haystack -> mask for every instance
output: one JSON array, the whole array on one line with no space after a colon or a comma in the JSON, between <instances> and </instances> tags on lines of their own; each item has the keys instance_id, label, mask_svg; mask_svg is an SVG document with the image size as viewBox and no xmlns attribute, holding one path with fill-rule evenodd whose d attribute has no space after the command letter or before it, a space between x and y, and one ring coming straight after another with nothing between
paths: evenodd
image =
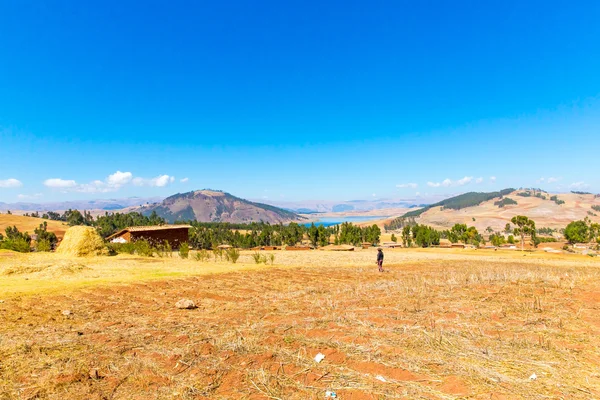
<instances>
[{"instance_id":1,"label":"haystack","mask_svg":"<svg viewBox=\"0 0 600 400\"><path fill-rule=\"evenodd\" d=\"M73 256L83 256L108 255L108 250L103 240L94 228L83 226L74 226L67 230L62 241L56 251L58 253Z\"/></svg>"}]
</instances>

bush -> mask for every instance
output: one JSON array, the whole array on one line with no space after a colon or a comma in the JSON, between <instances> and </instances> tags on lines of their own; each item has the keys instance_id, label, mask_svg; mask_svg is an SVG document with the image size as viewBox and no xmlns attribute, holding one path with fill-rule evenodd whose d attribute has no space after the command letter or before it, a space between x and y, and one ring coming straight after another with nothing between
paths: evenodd
<instances>
[{"instance_id":1,"label":"bush","mask_svg":"<svg viewBox=\"0 0 600 400\"><path fill-rule=\"evenodd\" d=\"M108 244L109 250L110 252L114 254L129 254L133 255L134 254L136 249L134 243L110 243Z\"/></svg>"},{"instance_id":2,"label":"bush","mask_svg":"<svg viewBox=\"0 0 600 400\"><path fill-rule=\"evenodd\" d=\"M189 256L189 246L187 242L183 242L185 243L181 243L179 249L179 254L182 259L187 259Z\"/></svg>"},{"instance_id":3,"label":"bush","mask_svg":"<svg viewBox=\"0 0 600 400\"><path fill-rule=\"evenodd\" d=\"M209 253L204 249L200 250L195 253L195 259L198 261L203 262L208 261L208 260L210 257Z\"/></svg>"},{"instance_id":4,"label":"bush","mask_svg":"<svg viewBox=\"0 0 600 400\"><path fill-rule=\"evenodd\" d=\"M28 253L31 251L30 242L25 239L21 238L17 238L15 239L8 239L0 242L0 249L4 249L24 253Z\"/></svg>"},{"instance_id":5,"label":"bush","mask_svg":"<svg viewBox=\"0 0 600 400\"><path fill-rule=\"evenodd\" d=\"M168 241L164 241L162 244L157 246L156 250L159 257L172 257L173 253L173 251L172 247Z\"/></svg>"},{"instance_id":6,"label":"bush","mask_svg":"<svg viewBox=\"0 0 600 400\"><path fill-rule=\"evenodd\" d=\"M216 246L213 250L213 255L215 259L215 263L216 262L218 258L222 260L223 256L223 250L217 247Z\"/></svg>"},{"instance_id":7,"label":"bush","mask_svg":"<svg viewBox=\"0 0 600 400\"><path fill-rule=\"evenodd\" d=\"M256 264L261 264L259 263L263 262L263 257L265 257L258 252L254 252L256 253L252 254L252 257ZM266 257L265 260L266 262Z\"/></svg>"},{"instance_id":8,"label":"bush","mask_svg":"<svg viewBox=\"0 0 600 400\"><path fill-rule=\"evenodd\" d=\"M275 258L275 254L271 253L268 258L271 265L271 266L274 265Z\"/></svg>"},{"instance_id":9,"label":"bush","mask_svg":"<svg viewBox=\"0 0 600 400\"><path fill-rule=\"evenodd\" d=\"M52 247L52 245L49 240L45 239L43 239L38 241L36 247L36 251L41 252L47 252L51 251Z\"/></svg>"},{"instance_id":10,"label":"bush","mask_svg":"<svg viewBox=\"0 0 600 400\"><path fill-rule=\"evenodd\" d=\"M155 250L151 245L146 239L142 239L134 242L135 252L139 255L145 257L152 257L154 253Z\"/></svg>"},{"instance_id":11,"label":"bush","mask_svg":"<svg viewBox=\"0 0 600 400\"><path fill-rule=\"evenodd\" d=\"M510 244L515 244L515 240L513 235L509 235L507 239L507 242Z\"/></svg>"},{"instance_id":12,"label":"bush","mask_svg":"<svg viewBox=\"0 0 600 400\"><path fill-rule=\"evenodd\" d=\"M226 249L225 256L228 261L230 261L235 264L239 258L240 256L240 252L238 249L234 248L231 248L227 250Z\"/></svg>"}]
</instances>

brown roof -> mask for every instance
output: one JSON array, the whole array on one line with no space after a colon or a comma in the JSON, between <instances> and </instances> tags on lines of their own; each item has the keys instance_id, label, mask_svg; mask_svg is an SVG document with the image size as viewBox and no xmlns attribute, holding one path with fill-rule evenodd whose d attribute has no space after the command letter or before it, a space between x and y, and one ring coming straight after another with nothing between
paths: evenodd
<instances>
[{"instance_id":1,"label":"brown roof","mask_svg":"<svg viewBox=\"0 0 600 400\"><path fill-rule=\"evenodd\" d=\"M159 225L157 226L142 226L128 227L121 230L106 238L109 239L119 236L126 232L134 232L155 231L175 229L188 229L192 227L189 225Z\"/></svg>"}]
</instances>

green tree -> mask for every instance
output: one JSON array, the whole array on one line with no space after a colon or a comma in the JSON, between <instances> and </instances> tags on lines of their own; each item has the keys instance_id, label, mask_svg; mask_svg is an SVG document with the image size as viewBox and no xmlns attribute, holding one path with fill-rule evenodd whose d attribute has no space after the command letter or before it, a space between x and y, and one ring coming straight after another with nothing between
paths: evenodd
<instances>
[{"instance_id":1,"label":"green tree","mask_svg":"<svg viewBox=\"0 0 600 400\"><path fill-rule=\"evenodd\" d=\"M536 230L534 221L525 216L517 215L511 219L512 224L516 225L513 231L515 235L519 235L521 238L521 250L525 249L524 248L525 235L531 235L535 236Z\"/></svg>"},{"instance_id":2,"label":"green tree","mask_svg":"<svg viewBox=\"0 0 600 400\"><path fill-rule=\"evenodd\" d=\"M395 243L397 243L397 239L398 240L396 236L392 233L391 237L391 241Z\"/></svg>"},{"instance_id":3,"label":"green tree","mask_svg":"<svg viewBox=\"0 0 600 400\"><path fill-rule=\"evenodd\" d=\"M590 228L584 219L578 221L574 221L568 224L564 231L564 235L567 240L570 244L579 243L587 243L590 238Z\"/></svg>"},{"instance_id":4,"label":"green tree","mask_svg":"<svg viewBox=\"0 0 600 400\"><path fill-rule=\"evenodd\" d=\"M49 245L50 249L54 249L55 246L58 241L57 237L56 237L55 233L47 231L47 223L45 220L39 227L34 230L34 233L37 235L38 251L40 247L39 245L41 242L45 242ZM42 244L42 249L44 246Z\"/></svg>"},{"instance_id":5,"label":"green tree","mask_svg":"<svg viewBox=\"0 0 600 400\"><path fill-rule=\"evenodd\" d=\"M308 237L313 247L317 247L319 238L319 232L317 227L312 223L308 231Z\"/></svg>"},{"instance_id":6,"label":"green tree","mask_svg":"<svg viewBox=\"0 0 600 400\"><path fill-rule=\"evenodd\" d=\"M412 247L412 243L411 226L407 225L406 227L405 225L402 231L402 239L404 247Z\"/></svg>"},{"instance_id":7,"label":"green tree","mask_svg":"<svg viewBox=\"0 0 600 400\"><path fill-rule=\"evenodd\" d=\"M511 233L512 229L510 223L506 223L505 227L504 232L508 234L509 233Z\"/></svg>"}]
</instances>

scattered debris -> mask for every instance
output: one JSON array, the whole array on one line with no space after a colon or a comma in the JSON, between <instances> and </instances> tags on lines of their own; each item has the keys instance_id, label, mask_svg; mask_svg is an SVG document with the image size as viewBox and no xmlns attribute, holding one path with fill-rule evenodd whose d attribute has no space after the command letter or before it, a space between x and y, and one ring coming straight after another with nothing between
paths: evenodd
<instances>
[{"instance_id":1,"label":"scattered debris","mask_svg":"<svg viewBox=\"0 0 600 400\"><path fill-rule=\"evenodd\" d=\"M382 382L387 382L387 381L383 376L379 375L378 375L374 378Z\"/></svg>"},{"instance_id":2,"label":"scattered debris","mask_svg":"<svg viewBox=\"0 0 600 400\"><path fill-rule=\"evenodd\" d=\"M325 393L325 397L328 398L337 398L337 396L336 392L332 391L326 391Z\"/></svg>"},{"instance_id":3,"label":"scattered debris","mask_svg":"<svg viewBox=\"0 0 600 400\"><path fill-rule=\"evenodd\" d=\"M197 308L197 307L194 302L194 301L187 299L181 299L174 305L179 309L193 309Z\"/></svg>"},{"instance_id":4,"label":"scattered debris","mask_svg":"<svg viewBox=\"0 0 600 400\"><path fill-rule=\"evenodd\" d=\"M62 315L63 315L67 317L72 315L73 314L72 311L67 309L68 310L64 310L62 311Z\"/></svg>"},{"instance_id":5,"label":"scattered debris","mask_svg":"<svg viewBox=\"0 0 600 400\"><path fill-rule=\"evenodd\" d=\"M534 372L529 378L529 380L533 380L532 381L537 379L537 376Z\"/></svg>"},{"instance_id":6,"label":"scattered debris","mask_svg":"<svg viewBox=\"0 0 600 400\"><path fill-rule=\"evenodd\" d=\"M321 353L319 353L315 356L314 360L318 363L320 363L325 357L325 355Z\"/></svg>"}]
</instances>

